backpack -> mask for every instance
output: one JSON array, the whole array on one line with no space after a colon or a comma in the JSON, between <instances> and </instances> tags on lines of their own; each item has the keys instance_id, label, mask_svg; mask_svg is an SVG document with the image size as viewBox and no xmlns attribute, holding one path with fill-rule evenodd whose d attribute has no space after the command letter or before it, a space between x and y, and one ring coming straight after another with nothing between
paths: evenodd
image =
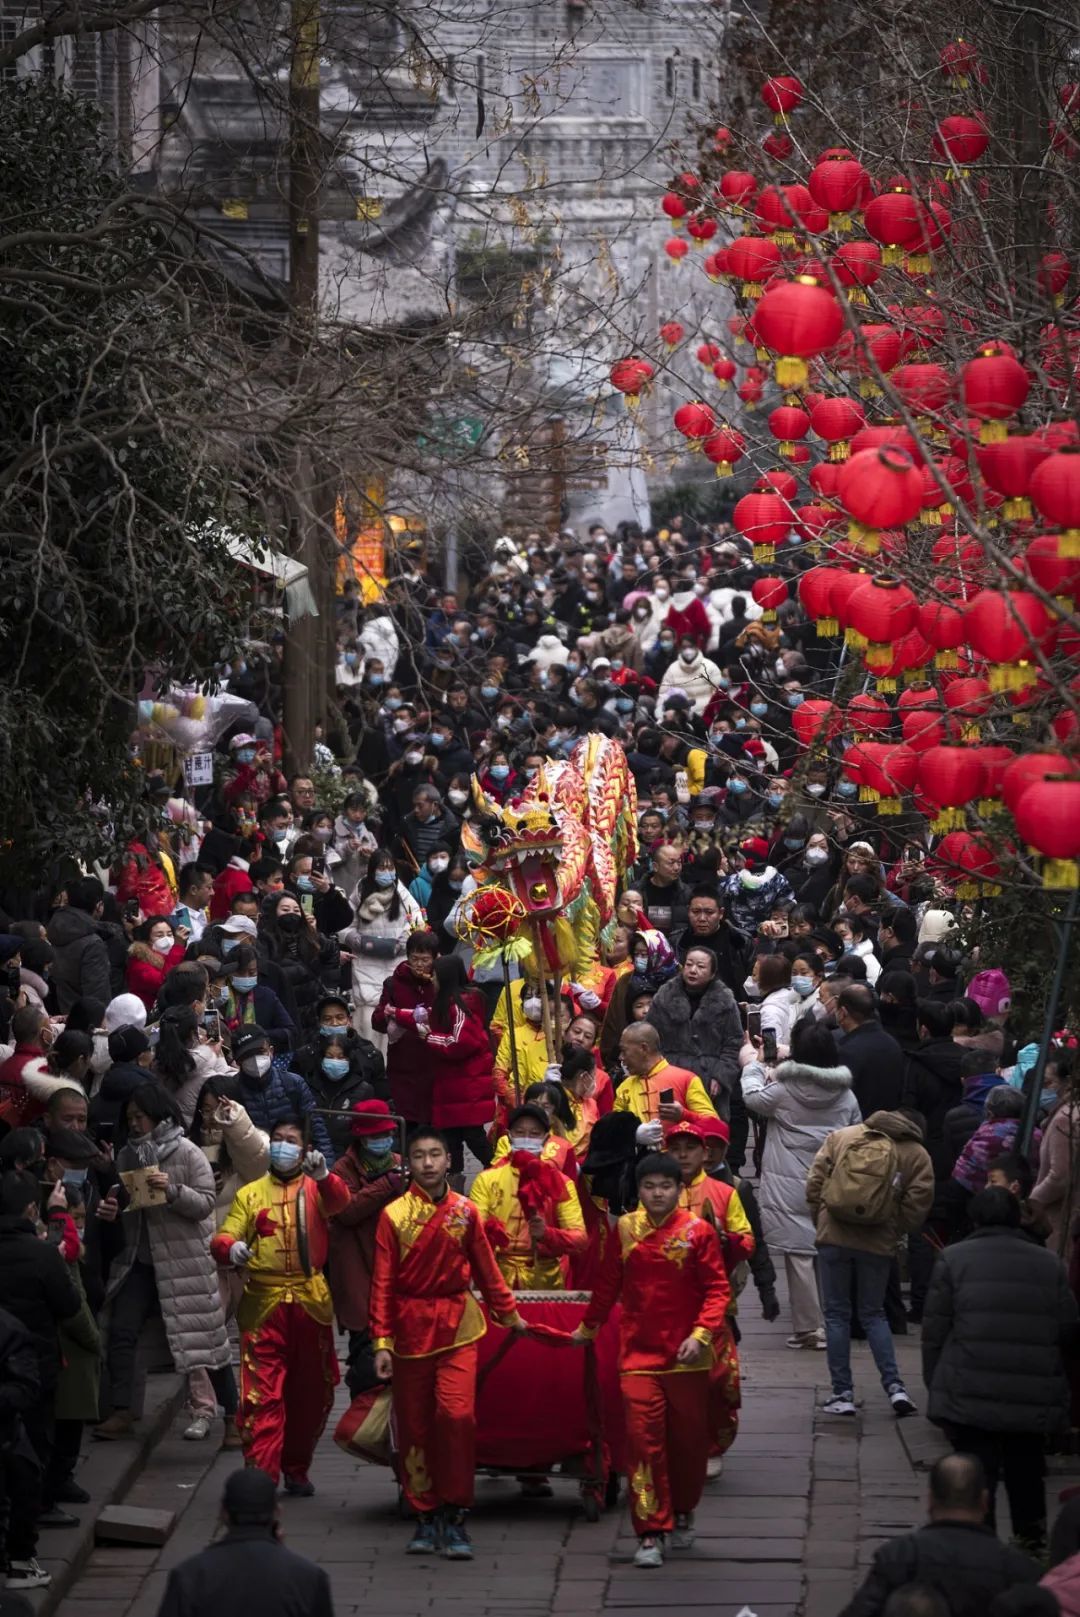
<instances>
[{"instance_id":1,"label":"backpack","mask_svg":"<svg viewBox=\"0 0 1080 1617\"><path fill-rule=\"evenodd\" d=\"M899 1169L898 1157L894 1143L887 1135L865 1127L861 1134L852 1140L840 1154L824 1187L822 1202L829 1214L839 1222L860 1225L878 1225L886 1223L892 1215Z\"/></svg>"}]
</instances>

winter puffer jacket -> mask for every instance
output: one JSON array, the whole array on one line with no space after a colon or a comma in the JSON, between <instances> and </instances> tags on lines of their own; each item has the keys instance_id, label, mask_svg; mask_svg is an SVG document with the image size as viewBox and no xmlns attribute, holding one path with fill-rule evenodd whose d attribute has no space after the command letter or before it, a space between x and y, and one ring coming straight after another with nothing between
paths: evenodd
<instances>
[{"instance_id":1,"label":"winter puffer jacket","mask_svg":"<svg viewBox=\"0 0 1080 1617\"><path fill-rule=\"evenodd\" d=\"M216 1189L211 1166L200 1148L181 1134L179 1125L158 1124L153 1134L158 1147L158 1168L169 1176L172 1199L161 1205L122 1214L126 1246L111 1268L105 1302L115 1298L136 1259L144 1220L167 1342L177 1372L185 1374L192 1370L221 1368L229 1361L230 1351L215 1265L210 1255L210 1241L216 1229ZM117 1157L118 1172L141 1166L130 1143Z\"/></svg>"},{"instance_id":2,"label":"winter puffer jacket","mask_svg":"<svg viewBox=\"0 0 1080 1617\"><path fill-rule=\"evenodd\" d=\"M0 1219L0 1294L3 1298L3 1307L23 1325L31 1337L36 1357L41 1395L52 1399L60 1367L59 1324L74 1319L81 1306L81 1299L68 1271L68 1267L55 1246L39 1239L32 1223L28 1219L4 1214Z\"/></svg>"},{"instance_id":3,"label":"winter puffer jacket","mask_svg":"<svg viewBox=\"0 0 1080 1617\"><path fill-rule=\"evenodd\" d=\"M925 1144L934 1164L935 1178L939 1180L949 1177L953 1161L944 1133L946 1115L962 1098L961 1062L965 1051L948 1037L926 1040L908 1055L904 1075L901 1104L904 1108L918 1110L926 1120Z\"/></svg>"},{"instance_id":4,"label":"winter puffer jacket","mask_svg":"<svg viewBox=\"0 0 1080 1617\"><path fill-rule=\"evenodd\" d=\"M776 1067L773 1081L767 1081L764 1067L755 1061L742 1071L742 1094L749 1112L768 1119L758 1200L765 1239L771 1249L787 1253L814 1253L815 1233L806 1194L807 1175L817 1153L832 1132L860 1122L859 1108L852 1091L852 1075L846 1067L815 1068L789 1060Z\"/></svg>"},{"instance_id":5,"label":"winter puffer jacket","mask_svg":"<svg viewBox=\"0 0 1080 1617\"><path fill-rule=\"evenodd\" d=\"M1078 1312L1061 1261L1018 1228L983 1227L939 1255L924 1306L922 1338L923 1376L929 1391L928 1418L939 1424L947 1421L997 1432L1052 1434L1066 1423L1069 1394L1061 1357L1062 1334L1077 1324Z\"/></svg>"},{"instance_id":6,"label":"winter puffer jacket","mask_svg":"<svg viewBox=\"0 0 1080 1617\"><path fill-rule=\"evenodd\" d=\"M739 1053L744 1038L737 1003L730 990L716 978L710 982L701 996L690 996L681 976L675 976L661 986L654 997L646 1020L656 1029L664 1058L672 1064L692 1071L702 1079L711 1097L727 1096L739 1080Z\"/></svg>"},{"instance_id":7,"label":"winter puffer jacket","mask_svg":"<svg viewBox=\"0 0 1080 1617\"><path fill-rule=\"evenodd\" d=\"M1037 1581L1039 1568L1031 1558L997 1539L991 1528L967 1522L941 1521L889 1540L876 1549L866 1580L839 1617L880 1617L892 1592L908 1585L928 1586L944 1595L950 1617L983 1617L995 1595L1020 1583L1032 1584Z\"/></svg>"},{"instance_id":8,"label":"winter puffer jacket","mask_svg":"<svg viewBox=\"0 0 1080 1617\"><path fill-rule=\"evenodd\" d=\"M734 872L723 880L722 889L727 916L736 928L754 935L760 923L767 919L778 902L794 902L794 895L788 878L769 864L761 874L754 875L747 872Z\"/></svg>"},{"instance_id":9,"label":"winter puffer jacket","mask_svg":"<svg viewBox=\"0 0 1080 1617\"><path fill-rule=\"evenodd\" d=\"M109 951L97 925L89 914L68 905L55 911L47 926L48 940L54 951L53 977L60 1011L66 1014L78 998L91 997L107 1004L113 996Z\"/></svg>"},{"instance_id":10,"label":"winter puffer jacket","mask_svg":"<svg viewBox=\"0 0 1080 1617\"><path fill-rule=\"evenodd\" d=\"M968 1077L963 1083L963 1099L947 1113L943 1121L942 1136L951 1164L954 1164L984 1118L984 1108L987 1094L1004 1081L995 1071Z\"/></svg>"},{"instance_id":11,"label":"winter puffer jacket","mask_svg":"<svg viewBox=\"0 0 1080 1617\"><path fill-rule=\"evenodd\" d=\"M240 1099L255 1127L269 1134L276 1123L286 1118L298 1115L309 1120L312 1145L326 1156L328 1162L332 1163L335 1155L329 1133L323 1119L314 1113L317 1103L307 1084L296 1074L273 1065L263 1079L255 1079L243 1071L239 1073Z\"/></svg>"}]
</instances>

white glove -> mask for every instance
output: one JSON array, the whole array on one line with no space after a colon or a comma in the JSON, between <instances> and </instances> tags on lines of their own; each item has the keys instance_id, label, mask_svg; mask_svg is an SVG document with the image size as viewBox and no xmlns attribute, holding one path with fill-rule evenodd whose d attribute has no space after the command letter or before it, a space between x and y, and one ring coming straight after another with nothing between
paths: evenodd
<instances>
[{"instance_id":1,"label":"white glove","mask_svg":"<svg viewBox=\"0 0 1080 1617\"><path fill-rule=\"evenodd\" d=\"M247 1244L237 1239L229 1249L229 1262L236 1267L245 1266L250 1261L251 1251Z\"/></svg>"},{"instance_id":2,"label":"white glove","mask_svg":"<svg viewBox=\"0 0 1080 1617\"><path fill-rule=\"evenodd\" d=\"M302 1162L302 1168L303 1172L318 1182L328 1178L329 1169L324 1156L322 1152L314 1149L308 1151Z\"/></svg>"},{"instance_id":3,"label":"white glove","mask_svg":"<svg viewBox=\"0 0 1080 1617\"><path fill-rule=\"evenodd\" d=\"M544 1081L551 1082L557 1083L561 1082L561 1068L558 1063L547 1065L544 1072Z\"/></svg>"},{"instance_id":4,"label":"white glove","mask_svg":"<svg viewBox=\"0 0 1080 1617\"><path fill-rule=\"evenodd\" d=\"M636 1134L636 1144L655 1148L662 1145L664 1136L663 1125L660 1120L645 1122L638 1127Z\"/></svg>"},{"instance_id":5,"label":"white glove","mask_svg":"<svg viewBox=\"0 0 1080 1617\"><path fill-rule=\"evenodd\" d=\"M590 1011L599 1008L601 1001L599 995L594 991L589 989L585 989L580 992L578 996L581 1006L586 1010Z\"/></svg>"}]
</instances>

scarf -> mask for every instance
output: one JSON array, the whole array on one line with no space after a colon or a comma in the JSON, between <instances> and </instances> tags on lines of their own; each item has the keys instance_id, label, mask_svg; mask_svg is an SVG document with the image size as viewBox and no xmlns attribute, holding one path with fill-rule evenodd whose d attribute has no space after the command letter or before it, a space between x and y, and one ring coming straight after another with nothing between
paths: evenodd
<instances>
[{"instance_id":1,"label":"scarf","mask_svg":"<svg viewBox=\"0 0 1080 1617\"><path fill-rule=\"evenodd\" d=\"M375 890L358 906L357 915L358 921L375 922L386 917L397 892L396 885L383 890Z\"/></svg>"},{"instance_id":2,"label":"scarf","mask_svg":"<svg viewBox=\"0 0 1080 1617\"><path fill-rule=\"evenodd\" d=\"M155 1125L150 1136L156 1148L158 1162L162 1162L174 1153L180 1141L184 1136L183 1124L167 1119Z\"/></svg>"}]
</instances>

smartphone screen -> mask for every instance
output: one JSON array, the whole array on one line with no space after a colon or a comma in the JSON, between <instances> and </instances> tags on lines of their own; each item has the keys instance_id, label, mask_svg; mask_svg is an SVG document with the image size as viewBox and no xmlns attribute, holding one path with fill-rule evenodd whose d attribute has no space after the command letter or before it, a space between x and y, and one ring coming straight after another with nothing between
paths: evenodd
<instances>
[{"instance_id":1,"label":"smartphone screen","mask_svg":"<svg viewBox=\"0 0 1080 1617\"><path fill-rule=\"evenodd\" d=\"M760 1009L749 1009L747 1016L747 1030L749 1037L753 1040L761 1037L761 1013Z\"/></svg>"},{"instance_id":2,"label":"smartphone screen","mask_svg":"<svg viewBox=\"0 0 1080 1617\"><path fill-rule=\"evenodd\" d=\"M302 911L305 916L311 916L314 912L314 895L309 893L302 893L300 896L300 903Z\"/></svg>"},{"instance_id":3,"label":"smartphone screen","mask_svg":"<svg viewBox=\"0 0 1080 1617\"><path fill-rule=\"evenodd\" d=\"M763 1056L766 1063L773 1064L777 1061L777 1044L774 1030L770 1029L764 1031L762 1036Z\"/></svg>"},{"instance_id":4,"label":"smartphone screen","mask_svg":"<svg viewBox=\"0 0 1080 1617\"><path fill-rule=\"evenodd\" d=\"M313 875L325 875L326 871L326 858L324 854L312 855L311 868Z\"/></svg>"},{"instance_id":5,"label":"smartphone screen","mask_svg":"<svg viewBox=\"0 0 1080 1617\"><path fill-rule=\"evenodd\" d=\"M661 1104L669 1105L673 1103L675 1098L674 1090L669 1088L660 1092L659 1099Z\"/></svg>"}]
</instances>

